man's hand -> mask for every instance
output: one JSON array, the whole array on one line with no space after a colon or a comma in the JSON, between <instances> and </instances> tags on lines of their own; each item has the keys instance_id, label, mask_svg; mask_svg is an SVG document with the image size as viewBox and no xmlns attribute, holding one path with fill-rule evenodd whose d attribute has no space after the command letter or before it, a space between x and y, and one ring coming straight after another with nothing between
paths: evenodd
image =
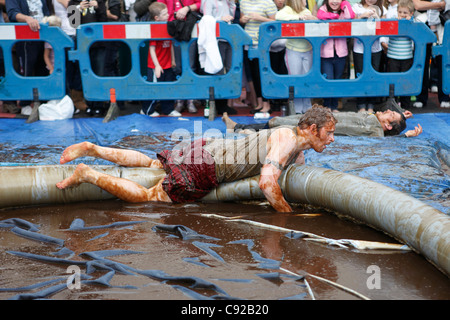
<instances>
[{"instance_id":1,"label":"man's hand","mask_svg":"<svg viewBox=\"0 0 450 320\"><path fill-rule=\"evenodd\" d=\"M26 18L26 22L29 26L31 30L35 32L39 30L40 29L40 25L38 21L35 19L29 16Z\"/></svg>"},{"instance_id":2,"label":"man's hand","mask_svg":"<svg viewBox=\"0 0 450 320\"><path fill-rule=\"evenodd\" d=\"M423 132L422 128L420 124L417 124L419 125L415 127L415 129L407 131L405 134L406 137L415 137L419 135Z\"/></svg>"},{"instance_id":3,"label":"man's hand","mask_svg":"<svg viewBox=\"0 0 450 320\"><path fill-rule=\"evenodd\" d=\"M407 119L412 118L413 116L412 112L408 110L405 110L403 113L404 117Z\"/></svg>"},{"instance_id":4,"label":"man's hand","mask_svg":"<svg viewBox=\"0 0 450 320\"><path fill-rule=\"evenodd\" d=\"M156 65L154 70L156 78L159 79L164 72L161 66L158 65L157 67Z\"/></svg>"},{"instance_id":5,"label":"man's hand","mask_svg":"<svg viewBox=\"0 0 450 320\"><path fill-rule=\"evenodd\" d=\"M176 12L176 19L180 20L184 20L188 13L190 11L188 6L186 6L180 9Z\"/></svg>"}]
</instances>

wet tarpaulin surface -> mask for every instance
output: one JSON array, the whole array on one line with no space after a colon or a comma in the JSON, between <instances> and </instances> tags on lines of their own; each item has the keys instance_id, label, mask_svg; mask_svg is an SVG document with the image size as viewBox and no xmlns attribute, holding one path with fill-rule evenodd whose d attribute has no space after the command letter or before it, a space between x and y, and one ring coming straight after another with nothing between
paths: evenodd
<instances>
[{"instance_id":1,"label":"wet tarpaulin surface","mask_svg":"<svg viewBox=\"0 0 450 320\"><path fill-rule=\"evenodd\" d=\"M289 214L275 214L271 207L263 203L203 203L167 205L158 203L128 204L119 200L53 205L0 210L0 299L275 299L361 299L352 293L317 280L309 275L319 276L354 290L371 299L449 299L450 285L448 278L418 254L411 252L361 251L305 241L289 233L206 216L211 213L233 218L237 217L300 231L309 232L335 239L353 239L396 243L393 239L368 227L343 220L320 209L298 206ZM448 191L450 187L444 159L449 146L449 114L421 114L408 121L408 129L419 123L424 127L424 134L414 139L390 138L356 138L340 137L321 154L308 151L306 155L308 164L326 167L365 177L403 191L428 203L448 214ZM0 120L0 160L2 165L58 164L61 152L68 145L86 140L102 145L139 150L151 156L183 139L225 133L225 126L219 118L212 122L202 118L151 118L135 114L104 124L98 119L88 118L26 124L24 120ZM368 282L373 267L381 269L380 288ZM67 282L76 270L80 271L80 288L70 288ZM104 164L108 162L91 158L76 159L75 163ZM254 122L250 117L235 117L237 122Z\"/></svg>"}]
</instances>

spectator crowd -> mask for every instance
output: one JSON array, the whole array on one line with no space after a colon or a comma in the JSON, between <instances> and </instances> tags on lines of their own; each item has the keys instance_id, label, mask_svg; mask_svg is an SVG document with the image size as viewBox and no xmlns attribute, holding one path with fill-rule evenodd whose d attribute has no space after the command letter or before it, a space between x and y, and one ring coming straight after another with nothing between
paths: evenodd
<instances>
[{"instance_id":1,"label":"spectator crowd","mask_svg":"<svg viewBox=\"0 0 450 320\"><path fill-rule=\"evenodd\" d=\"M76 42L77 24L96 22L106 23L113 22L157 21L168 22L186 21L193 15L197 21L211 15L216 21L238 24L252 37L253 47L258 45L260 25L265 22L274 21L361 19L405 19L427 24L431 31L436 33L438 45L449 39L443 39L444 12L450 10L450 0L198 0L0 0L0 23L27 23L32 31L37 31L43 23L60 28ZM406 37L380 37L373 43L370 53L364 53L363 43L358 38L329 38L321 45L320 60L321 72L328 79L339 79L357 77L363 73L363 54L370 54L372 66L378 72L405 72L412 66L414 57L414 42ZM243 85L241 97L216 101L218 114L237 114L236 107L249 106L252 114L261 113L267 114L280 109L285 101L269 100L262 95L259 60L248 58L248 48L244 48ZM141 49L141 74L150 82L175 81L181 73L181 57L180 46L174 46L171 40L158 41L150 40ZM297 75L306 74L312 66L312 47L307 38L297 39L280 39L274 42L270 49L271 66L275 73ZM46 76L53 72L54 58L51 45L42 41L18 41L13 48L14 70L25 77ZM131 68L129 47L119 41L96 42L88 51L93 72L102 77L126 75ZM431 57L431 47L436 44L429 43L427 49L421 94L414 97L404 96L395 98L401 107L410 110L427 106L429 92L437 92L440 108L450 108L450 97L442 91L442 56ZM74 112L95 116L104 116L110 102L86 101L84 97L79 66L66 58L66 87L75 107ZM188 52L191 69L198 74L226 74L231 68L231 47L227 41L218 39L217 68L212 64L205 66L195 39ZM138 101L142 106L141 113L153 117L164 115L179 117L185 111L196 114L207 102L198 100L152 101ZM33 107L33 101L0 101L0 112L29 114ZM378 97L363 96L356 99L357 112L373 112L385 99ZM308 98L294 98L295 113L305 113L315 102ZM342 97L325 98L321 103L335 112L342 108ZM0 49L0 77L5 75L3 53ZM119 101L119 108L125 108L123 101Z\"/></svg>"}]
</instances>

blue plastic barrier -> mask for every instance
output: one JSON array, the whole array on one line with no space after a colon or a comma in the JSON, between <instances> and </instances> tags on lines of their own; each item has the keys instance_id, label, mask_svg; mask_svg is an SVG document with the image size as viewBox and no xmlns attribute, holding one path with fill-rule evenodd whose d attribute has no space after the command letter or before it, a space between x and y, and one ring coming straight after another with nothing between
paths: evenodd
<instances>
[{"instance_id":1,"label":"blue plastic barrier","mask_svg":"<svg viewBox=\"0 0 450 320\"><path fill-rule=\"evenodd\" d=\"M182 75L174 82L164 82L156 83L148 82L141 74L139 51L139 47L144 45L144 41L151 39L158 40L173 39L168 33L166 23L155 22L151 23L140 23L111 23L105 24L95 23L82 25L77 34L77 50L69 52L69 59L79 61L85 98L92 101L109 100L110 89L115 88L117 100L181 99L210 99L210 88L214 88L214 95L215 99L233 98L239 96L242 88L243 54L243 46L251 43L251 39L241 27L220 22L216 24L216 37L227 40L231 46L233 51L231 71L224 75L197 75L190 67L188 54L182 54ZM125 76L111 77L99 77L91 69L88 52L91 45L99 41L123 41L131 48L131 72ZM180 45L182 53L187 53L194 38L187 42L175 42Z\"/></svg>"},{"instance_id":2,"label":"blue plastic barrier","mask_svg":"<svg viewBox=\"0 0 450 320\"><path fill-rule=\"evenodd\" d=\"M60 99L66 94L65 48L73 48L73 41L59 28L41 24L40 28L37 32L33 32L27 24L19 24L8 23L4 24L0 24L0 45L3 52L4 58L5 73L4 77L0 77L0 100L32 100L36 98L37 93L40 100ZM43 77L25 77L17 73L14 69L12 51L14 44L20 41L44 41L49 43L53 47L55 56L55 67L54 71L51 75Z\"/></svg>"},{"instance_id":3,"label":"blue plastic barrier","mask_svg":"<svg viewBox=\"0 0 450 320\"><path fill-rule=\"evenodd\" d=\"M442 89L445 94L450 94L450 44L449 40L450 36L450 21L446 21L444 28L444 32L443 41L441 45L435 46L432 48L432 52L433 56L442 55Z\"/></svg>"},{"instance_id":4,"label":"blue plastic barrier","mask_svg":"<svg viewBox=\"0 0 450 320\"><path fill-rule=\"evenodd\" d=\"M262 94L268 99L305 98L344 97L372 96L388 96L390 86L394 85L396 95L415 95L420 93L426 50L426 44L435 41L436 37L426 25L405 20L343 20L327 21L313 20L315 21L289 22L280 21L261 24L260 28L258 48L249 50L249 58L259 58L261 77ZM369 52L373 42L378 38L384 36L407 36L414 41L415 48L414 65L405 73L381 73L374 70L371 65L371 54L364 54L363 71L356 79L329 80L321 73L320 62L320 49L323 42L329 37L338 38L357 38L362 41L365 48L364 52ZM275 74L270 67L270 60L269 49L272 42L281 38L305 38L310 42L313 48L313 62L310 71L303 75L285 75Z\"/></svg>"}]
</instances>

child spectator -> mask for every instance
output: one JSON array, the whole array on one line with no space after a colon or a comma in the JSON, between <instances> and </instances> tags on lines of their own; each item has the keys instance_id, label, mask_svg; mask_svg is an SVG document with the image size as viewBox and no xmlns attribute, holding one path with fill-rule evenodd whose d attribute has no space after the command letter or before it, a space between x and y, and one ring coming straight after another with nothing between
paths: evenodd
<instances>
[{"instance_id":1,"label":"child spectator","mask_svg":"<svg viewBox=\"0 0 450 320\"><path fill-rule=\"evenodd\" d=\"M172 67L175 67L175 62L171 40L161 40L157 41L151 40L149 45L148 64L148 70L147 79L151 82L162 82L175 81L176 77ZM166 4L159 2L154 2L148 7L151 21L168 21L169 16ZM160 100L160 109L161 113L171 116L178 117L182 115L174 109L174 100ZM148 115L151 117L158 117L160 114L155 109L156 100L148 100L142 102L142 109L141 113Z\"/></svg>"},{"instance_id":2,"label":"child spectator","mask_svg":"<svg viewBox=\"0 0 450 320\"><path fill-rule=\"evenodd\" d=\"M321 72L326 75L327 79L341 79L345 68L348 52L347 39L343 38L330 38L325 40L321 47ZM355 15L349 2L340 0L325 0L323 5L318 9L317 18L322 20L343 19L353 19ZM331 109L335 112L337 112L338 102L338 97L334 98L324 98L324 102L323 105Z\"/></svg>"},{"instance_id":3,"label":"child spectator","mask_svg":"<svg viewBox=\"0 0 450 320\"><path fill-rule=\"evenodd\" d=\"M54 69L54 52L53 48L49 43L45 42L44 47L44 60L46 64L47 69L49 70L49 74L52 74ZM49 26L61 27L61 19L58 17L54 15L46 17L41 21L44 23L48 23Z\"/></svg>"},{"instance_id":4,"label":"child spectator","mask_svg":"<svg viewBox=\"0 0 450 320\"><path fill-rule=\"evenodd\" d=\"M387 46L387 72L404 72L410 69L413 63L413 41L408 37L390 37ZM405 19L410 20L414 13L414 5L411 0L400 0L397 7L398 19ZM410 96L404 96L399 99L402 108L407 109L410 107Z\"/></svg>"},{"instance_id":5,"label":"child spectator","mask_svg":"<svg viewBox=\"0 0 450 320\"><path fill-rule=\"evenodd\" d=\"M382 0L361 0L361 2L352 6L357 19L376 19L385 18L386 10L381 3ZM359 39L355 39L354 44L353 51L355 74L362 74L363 70L363 61L364 45ZM376 39L371 48L371 58L372 66L375 71L380 71L380 62L382 54L382 47L379 39ZM373 97L357 97L357 108L361 111L373 112L374 106L373 102L375 98Z\"/></svg>"},{"instance_id":6,"label":"child spectator","mask_svg":"<svg viewBox=\"0 0 450 320\"><path fill-rule=\"evenodd\" d=\"M387 5L387 8L385 18L388 19L396 19L398 15L397 14L398 0L388 0L386 1Z\"/></svg>"},{"instance_id":7,"label":"child spectator","mask_svg":"<svg viewBox=\"0 0 450 320\"><path fill-rule=\"evenodd\" d=\"M288 70L288 74L297 75L306 74L310 69L312 65L312 47L309 41L302 39L288 39L286 43L286 47L285 62ZM277 12L276 17L275 15L276 20L286 20L290 21L295 20L313 20L318 19L312 15L310 10L306 9L302 0L287 0L284 8ZM295 113L303 113L313 106L311 104L311 99L307 98L295 98L294 101Z\"/></svg>"}]
</instances>

